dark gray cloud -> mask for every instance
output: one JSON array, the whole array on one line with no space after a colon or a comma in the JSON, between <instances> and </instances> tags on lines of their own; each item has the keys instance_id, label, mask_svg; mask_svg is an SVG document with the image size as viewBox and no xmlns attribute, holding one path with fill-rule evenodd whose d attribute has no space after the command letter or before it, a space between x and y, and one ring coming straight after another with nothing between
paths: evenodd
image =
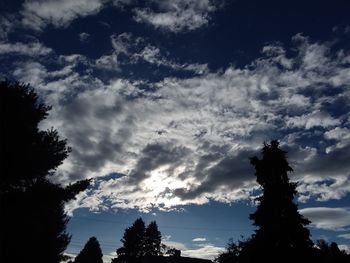
<instances>
[{"instance_id":1,"label":"dark gray cloud","mask_svg":"<svg viewBox=\"0 0 350 263\"><path fill-rule=\"evenodd\" d=\"M185 200L193 199L204 194L210 194L220 190L220 187L226 187L233 190L244 188L246 183L250 183L255 180L254 175L254 171L249 162L249 158L253 156L257 153L250 149L237 149L237 153L226 156L220 158L208 155L201 157L195 169L194 175L200 184L197 186L190 189L175 189L174 194Z\"/></svg>"},{"instance_id":2,"label":"dark gray cloud","mask_svg":"<svg viewBox=\"0 0 350 263\"><path fill-rule=\"evenodd\" d=\"M149 144L141 151L140 156L135 167L130 174L130 178L133 183L137 184L148 177L150 172L162 166L166 165L170 166L165 169L171 177L174 169L178 166L186 163L186 158L191 152L189 149L183 146L174 146L169 143L163 144L155 143L157 144Z\"/></svg>"}]
</instances>

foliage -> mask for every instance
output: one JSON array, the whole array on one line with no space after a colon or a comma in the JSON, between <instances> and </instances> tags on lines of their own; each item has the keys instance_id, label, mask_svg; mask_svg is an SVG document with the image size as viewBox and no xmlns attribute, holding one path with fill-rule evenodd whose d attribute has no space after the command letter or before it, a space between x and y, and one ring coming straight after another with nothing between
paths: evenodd
<instances>
[{"instance_id":1,"label":"foliage","mask_svg":"<svg viewBox=\"0 0 350 263\"><path fill-rule=\"evenodd\" d=\"M221 253L215 260L215 262L222 263L232 263L239 262L239 257L241 254L242 250L244 246L244 241L240 241L234 242L231 238L226 246L226 251Z\"/></svg>"},{"instance_id":2,"label":"foliage","mask_svg":"<svg viewBox=\"0 0 350 263\"><path fill-rule=\"evenodd\" d=\"M155 221L152 221L147 227L145 231L144 246L144 252L145 256L156 256L160 255L161 251L161 234Z\"/></svg>"},{"instance_id":3,"label":"foliage","mask_svg":"<svg viewBox=\"0 0 350 263\"><path fill-rule=\"evenodd\" d=\"M338 245L334 242L328 243L324 240L322 239L316 241L316 246L318 249L316 253L319 259L318 262L327 263L337 262L338 263L345 263L350 261L350 255L346 254L346 252L339 249Z\"/></svg>"},{"instance_id":4,"label":"foliage","mask_svg":"<svg viewBox=\"0 0 350 263\"><path fill-rule=\"evenodd\" d=\"M74 263L103 263L102 257L103 257L102 251L100 247L100 245L96 237L91 237L87 242L84 247L77 256L74 261Z\"/></svg>"},{"instance_id":5,"label":"foliage","mask_svg":"<svg viewBox=\"0 0 350 263\"><path fill-rule=\"evenodd\" d=\"M133 224L133 225L125 230L123 237L121 241L124 245L116 250L118 257L112 260L112 262L136 262L139 258L147 257L158 256L162 254L161 234L155 221L152 221L146 228L144 222L142 218L138 218Z\"/></svg>"},{"instance_id":6,"label":"foliage","mask_svg":"<svg viewBox=\"0 0 350 263\"><path fill-rule=\"evenodd\" d=\"M75 197L78 193L86 189L90 183L87 179L65 187L51 182L49 178L68 155L71 149L66 146L66 141L59 138L57 131L52 128L45 131L39 129L39 123L47 117L49 108L42 103L34 90L28 85L4 81L0 83L0 118L2 123L0 131L1 144L0 157L1 162L0 203L2 216L0 248L0 262L35 262L58 263L64 258L63 252L70 241L70 237L65 230L68 219L64 212L64 204Z\"/></svg>"}]
</instances>

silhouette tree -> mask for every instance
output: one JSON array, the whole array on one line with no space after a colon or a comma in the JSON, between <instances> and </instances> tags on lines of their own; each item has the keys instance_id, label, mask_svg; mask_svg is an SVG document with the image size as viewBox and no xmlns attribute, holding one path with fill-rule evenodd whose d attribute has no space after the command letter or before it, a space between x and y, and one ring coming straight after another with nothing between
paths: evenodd
<instances>
[{"instance_id":1,"label":"silhouette tree","mask_svg":"<svg viewBox=\"0 0 350 263\"><path fill-rule=\"evenodd\" d=\"M166 250L165 254L170 256L171 257L180 257L181 255L181 250L177 249L173 247L167 247Z\"/></svg>"},{"instance_id":2,"label":"silhouette tree","mask_svg":"<svg viewBox=\"0 0 350 263\"><path fill-rule=\"evenodd\" d=\"M123 237L121 241L124 245L116 250L118 257L113 259L112 263L139 262L145 257L155 257L163 255L163 251L167 251L167 247L161 243L161 233L158 229L157 223L153 220L146 228L144 222L142 218L138 218L133 224L133 225L125 230Z\"/></svg>"},{"instance_id":3,"label":"silhouette tree","mask_svg":"<svg viewBox=\"0 0 350 263\"><path fill-rule=\"evenodd\" d=\"M112 260L113 263L126 262L134 262L136 261L145 255L144 245L145 235L145 224L142 218L138 218L133 224L133 225L125 230L123 237L121 240L124 246L116 250L118 257Z\"/></svg>"},{"instance_id":4,"label":"silhouette tree","mask_svg":"<svg viewBox=\"0 0 350 263\"><path fill-rule=\"evenodd\" d=\"M250 219L254 221L254 225L258 227L251 239L244 244L242 252L242 258L248 257L250 262L255 262L263 260L287 261L289 262L308 257L312 249L313 243L310 239L310 233L306 226L311 222L299 213L297 206L293 201L296 191L297 183L289 182L288 173L293 171L286 159L286 152L279 148L279 142L275 140L268 144L264 144L261 160L256 157L251 158L251 164L255 167L256 173L255 173L257 182L261 185L263 193L258 199L258 206L256 212L250 215Z\"/></svg>"},{"instance_id":5,"label":"silhouette tree","mask_svg":"<svg viewBox=\"0 0 350 263\"><path fill-rule=\"evenodd\" d=\"M36 262L57 263L64 259L63 252L70 241L70 237L65 230L68 219L64 212L64 204L75 197L78 193L88 188L89 180L83 180L65 187L50 182L49 178L68 155L71 149L66 146L66 141L59 138L57 131L52 128L46 131L39 130L38 124L47 117L50 107L44 105L39 99L34 90L27 85L2 81L0 85L0 118L1 122L0 137L0 160L1 164L0 199L0 206L2 218L0 229L0 262Z\"/></svg>"},{"instance_id":6,"label":"silhouette tree","mask_svg":"<svg viewBox=\"0 0 350 263\"><path fill-rule=\"evenodd\" d=\"M161 255L161 233L158 229L157 223L153 220L147 227L145 231L144 248L144 252L145 256L157 256Z\"/></svg>"},{"instance_id":7,"label":"silhouette tree","mask_svg":"<svg viewBox=\"0 0 350 263\"><path fill-rule=\"evenodd\" d=\"M306 226L311 222L299 214L297 206L293 200L295 198L297 183L289 182L288 173L293 171L286 159L286 152L280 149L278 141L274 140L269 144L264 144L262 151L262 159L255 157L251 158L251 163L255 168L256 181L262 186L262 194L258 199L258 206L256 211L250 215L250 219L254 221L254 224L257 228L251 238L236 243L231 240L228 244L226 251L220 254L215 261L221 263L233 263L237 262L242 263L269 262L320 262L324 263L337 262L341 263L349 262L350 255L346 255L334 242L330 245L322 240L317 242L318 249L315 248L313 243L310 238L310 233Z\"/></svg>"},{"instance_id":8,"label":"silhouette tree","mask_svg":"<svg viewBox=\"0 0 350 263\"><path fill-rule=\"evenodd\" d=\"M226 251L223 252L218 255L218 257L213 261L220 263L234 263L239 262L239 258L241 254L244 244L244 242L242 241L234 242L232 238L231 238L226 246Z\"/></svg>"},{"instance_id":9,"label":"silhouette tree","mask_svg":"<svg viewBox=\"0 0 350 263\"><path fill-rule=\"evenodd\" d=\"M326 263L330 263L334 262L339 263L343 263L350 262L350 254L346 254L346 252L339 249L338 245L334 242L328 243L325 240L321 239L316 241L316 245L318 249L319 250L317 254L318 258L317 262Z\"/></svg>"},{"instance_id":10,"label":"silhouette tree","mask_svg":"<svg viewBox=\"0 0 350 263\"><path fill-rule=\"evenodd\" d=\"M74 263L103 263L102 259L103 255L101 250L100 245L96 237L91 237L87 242L84 247L77 256L74 261Z\"/></svg>"}]
</instances>

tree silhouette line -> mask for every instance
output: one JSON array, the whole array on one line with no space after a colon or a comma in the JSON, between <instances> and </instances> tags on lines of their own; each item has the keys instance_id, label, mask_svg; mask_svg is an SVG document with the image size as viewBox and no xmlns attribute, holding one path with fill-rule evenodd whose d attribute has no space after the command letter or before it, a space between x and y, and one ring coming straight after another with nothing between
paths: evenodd
<instances>
[{"instance_id":1,"label":"tree silhouette line","mask_svg":"<svg viewBox=\"0 0 350 263\"><path fill-rule=\"evenodd\" d=\"M162 243L162 236L155 221L150 222L146 228L145 223L141 217L136 219L132 225L125 229L123 237L121 240L122 246L116 250L117 257L112 258L111 263L138 263L165 262L164 259L169 259L166 261L170 263L181 262L190 262L197 261L194 263L203 263L209 261L207 260L185 258L181 257L181 251L175 248L167 246ZM102 255L100 246L98 241L95 237L91 237L74 260L67 263L98 263L102 262ZM166 258L162 257L166 255Z\"/></svg>"},{"instance_id":2,"label":"tree silhouette line","mask_svg":"<svg viewBox=\"0 0 350 263\"><path fill-rule=\"evenodd\" d=\"M16 262L58 263L69 259L64 253L72 237L65 231L69 219L64 210L64 205L79 193L87 189L90 183L88 179L64 186L50 180L58 167L68 155L71 150L67 145L67 141L60 138L57 131L53 128L44 131L39 129L39 125L48 115L50 108L43 103L33 89L28 85L18 82L0 81L0 158L1 164L0 199L1 218L0 231L0 262ZM286 152L280 149L278 141L273 140L269 144L265 143L262 150L262 158L253 157L250 161L255 169L256 182L261 186L262 194L257 200L258 205L256 211L249 216L256 228L255 233L245 240L229 241L226 251L221 254L214 260L218 263L294 262L350 262L350 256L340 249L336 243L329 244L321 239L315 243L311 239L307 225L311 222L299 213L294 200L297 184L289 181L288 173L293 171L286 158ZM157 223L153 221L146 227L142 218L138 218L125 232L121 241L123 245L116 250L117 257L112 259L112 263L180 262L191 262L180 256L180 251L174 248L168 249L161 241L161 233L158 229ZM97 237L91 237L72 263L101 263L103 255Z\"/></svg>"}]
</instances>

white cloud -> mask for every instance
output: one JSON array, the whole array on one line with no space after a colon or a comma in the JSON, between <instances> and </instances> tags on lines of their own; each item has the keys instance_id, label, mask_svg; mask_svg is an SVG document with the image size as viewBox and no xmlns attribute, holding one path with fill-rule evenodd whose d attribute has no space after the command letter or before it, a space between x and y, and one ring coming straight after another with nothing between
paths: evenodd
<instances>
[{"instance_id":1,"label":"white cloud","mask_svg":"<svg viewBox=\"0 0 350 263\"><path fill-rule=\"evenodd\" d=\"M292 127L301 127L306 129L310 129L314 127L318 126L326 128L331 126L335 126L340 124L340 120L335 118L331 117L329 113L323 112L317 110L311 113L299 116L292 117L288 119L287 124L291 126Z\"/></svg>"},{"instance_id":2,"label":"white cloud","mask_svg":"<svg viewBox=\"0 0 350 263\"><path fill-rule=\"evenodd\" d=\"M204 237L198 237L191 240L194 242L203 242L208 240Z\"/></svg>"},{"instance_id":3,"label":"white cloud","mask_svg":"<svg viewBox=\"0 0 350 263\"><path fill-rule=\"evenodd\" d=\"M48 24L52 24L56 27L63 27L68 26L70 22L79 17L83 17L89 15L95 14L100 11L106 1L102 0L76 0L72 1L68 0L26 0L23 4L21 13L22 17L22 23L23 25L36 30L43 30Z\"/></svg>"},{"instance_id":4,"label":"white cloud","mask_svg":"<svg viewBox=\"0 0 350 263\"><path fill-rule=\"evenodd\" d=\"M83 32L79 34L79 40L82 42L88 42L90 38L90 34L86 33L87 32Z\"/></svg>"},{"instance_id":5,"label":"white cloud","mask_svg":"<svg viewBox=\"0 0 350 263\"><path fill-rule=\"evenodd\" d=\"M199 75L209 72L207 64L191 63L179 63L164 56L159 48L146 42L144 38L134 36L130 33L125 32L118 35L115 34L111 35L111 42L113 50L110 54L104 55L99 58L95 61L95 66L100 69L115 70L120 71L124 65L135 64L141 62L145 62L157 66L162 66L177 71L183 71L192 72ZM121 54L128 57L128 62L120 62L118 58Z\"/></svg>"},{"instance_id":6,"label":"white cloud","mask_svg":"<svg viewBox=\"0 0 350 263\"><path fill-rule=\"evenodd\" d=\"M345 233L347 234L341 234L337 236L344 239L350 239L350 233Z\"/></svg>"},{"instance_id":7,"label":"white cloud","mask_svg":"<svg viewBox=\"0 0 350 263\"><path fill-rule=\"evenodd\" d=\"M226 249L223 247L218 247L211 244L202 244L198 245L195 247L189 247L182 243L181 242L171 241L168 240L163 242L165 245L181 250L181 256L188 257L199 258L213 260L217 257L219 253L223 252Z\"/></svg>"},{"instance_id":8,"label":"white cloud","mask_svg":"<svg viewBox=\"0 0 350 263\"><path fill-rule=\"evenodd\" d=\"M340 250L344 250L347 254L350 254L350 245L348 244L339 244L338 246Z\"/></svg>"},{"instance_id":9,"label":"white cloud","mask_svg":"<svg viewBox=\"0 0 350 263\"><path fill-rule=\"evenodd\" d=\"M44 30L46 26L50 24L56 27L67 27L74 19L96 14L105 7L108 3L113 2L115 7L122 10L126 7L132 8L134 12L134 18L137 22L150 24L156 28L164 29L168 31L178 32L194 30L203 26L207 25L210 19L210 14L219 8L222 4L218 4L211 0L171 0L161 1L149 0L144 3L132 0L77 0L73 1L65 0L26 0L23 4L20 12L22 25L29 28L40 31ZM6 26L2 32L6 34L8 26Z\"/></svg>"},{"instance_id":10,"label":"white cloud","mask_svg":"<svg viewBox=\"0 0 350 263\"><path fill-rule=\"evenodd\" d=\"M213 260L217 257L219 253L223 252L226 249L223 247L218 247L210 244L206 244L198 248L193 249L189 249L182 251L182 255L185 256L196 258L201 258L206 259Z\"/></svg>"},{"instance_id":11,"label":"white cloud","mask_svg":"<svg viewBox=\"0 0 350 263\"><path fill-rule=\"evenodd\" d=\"M40 56L45 56L53 52L53 50L52 49L45 46L42 43L38 42L25 43L17 42L13 43L7 42L0 42L0 54L12 54L29 56L33 57Z\"/></svg>"},{"instance_id":12,"label":"white cloud","mask_svg":"<svg viewBox=\"0 0 350 263\"><path fill-rule=\"evenodd\" d=\"M313 226L320 229L337 230L342 229L350 225L350 209L345 207L346 208L316 207L310 208L305 208L298 211L307 218L311 220Z\"/></svg>"},{"instance_id":13,"label":"white cloud","mask_svg":"<svg viewBox=\"0 0 350 263\"><path fill-rule=\"evenodd\" d=\"M163 29L177 33L179 32L186 31L194 30L208 24L210 18L209 14L217 9L212 0L168 0L164 1L150 1L158 4L158 11L155 11L149 8L135 8L135 17L134 17L137 22L144 22L149 24L157 28Z\"/></svg>"},{"instance_id":14,"label":"white cloud","mask_svg":"<svg viewBox=\"0 0 350 263\"><path fill-rule=\"evenodd\" d=\"M154 207L164 210L178 209L178 206L190 204L204 204L212 200L228 203L251 198L251 193L256 187L254 173L248 158L259 153L262 142L278 137L285 142L296 175L291 178L300 181L298 189L304 201L315 197L322 201L341 198L350 192L349 167L350 142L345 132L349 127L349 82L339 83L335 86L332 78L338 76L346 66L336 57L324 59L323 70L317 70L302 66L304 50L310 44L305 40L298 56L288 58L290 62L283 65L273 58L284 53L280 44L274 51L271 45L264 51L270 53L256 60L248 67L241 69L231 66L220 72L206 72L201 75L184 78L168 77L155 83L114 78L104 83L87 71L76 72L74 65L80 62L89 67L82 56L73 55L59 59L62 69L50 72L44 65L37 62L19 63L12 74L19 80L32 83L53 107L48 119L41 127L56 127L74 149L70 156L58 170L60 180L67 182L88 177L96 178L94 189L78 198L69 208L86 207L92 210L110 208L119 209L136 208L143 211L149 211ZM117 54L122 54L130 57L137 55L155 66L163 61L162 50L128 33L111 37L115 67L119 67ZM329 104L341 105L345 110L331 111ZM120 173L124 176L103 178L113 173ZM314 144L314 137L320 140L318 150ZM329 95L328 90L332 86L335 94ZM331 140L336 140L336 144L331 147Z\"/></svg>"},{"instance_id":15,"label":"white cloud","mask_svg":"<svg viewBox=\"0 0 350 263\"><path fill-rule=\"evenodd\" d=\"M188 71L193 72L197 74L203 74L208 72L208 65L206 64L200 64L196 63L192 64L186 64L188 63L181 64L166 58L161 54L161 50L158 48L154 46L150 45L146 45L139 53L134 53L132 56L132 60L135 62L142 60L154 65L167 67L172 69L175 70L184 71Z\"/></svg>"}]
</instances>

